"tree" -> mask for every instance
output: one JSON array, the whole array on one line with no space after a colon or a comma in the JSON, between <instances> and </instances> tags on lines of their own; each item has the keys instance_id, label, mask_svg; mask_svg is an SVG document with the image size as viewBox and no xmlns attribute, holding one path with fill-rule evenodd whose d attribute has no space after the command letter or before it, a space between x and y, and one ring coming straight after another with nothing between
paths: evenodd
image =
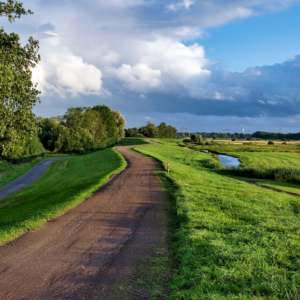
<instances>
[{"instance_id":1,"label":"tree","mask_svg":"<svg viewBox=\"0 0 300 300\"><path fill-rule=\"evenodd\" d=\"M43 119L39 121L39 128L40 138L45 147L50 151L63 152L77 152L81 153L103 148L114 144L124 136L124 132L125 120L119 112L112 111L108 106L96 106L94 107L85 107L69 108L68 110L62 119Z\"/></svg>"},{"instance_id":2,"label":"tree","mask_svg":"<svg viewBox=\"0 0 300 300\"><path fill-rule=\"evenodd\" d=\"M113 111L114 117L116 124L116 125L118 129L118 133L117 138L118 136L118 141L119 141L125 137L125 120L121 113L119 112Z\"/></svg>"},{"instance_id":3,"label":"tree","mask_svg":"<svg viewBox=\"0 0 300 300\"><path fill-rule=\"evenodd\" d=\"M36 134L36 127L35 118L31 110L37 102L39 93L36 87L32 82L32 70L40 60L38 52L39 48L39 42L30 37L26 45L22 45L19 35L15 33L6 33L2 27L0 29L0 117L1 121L0 126L0 156L7 158L16 158L20 157L26 153L26 141ZM10 22L24 15L33 13L24 8L21 2L17 1L9 0L5 2L0 1L0 17L7 17Z\"/></svg>"},{"instance_id":4,"label":"tree","mask_svg":"<svg viewBox=\"0 0 300 300\"><path fill-rule=\"evenodd\" d=\"M139 131L140 131L140 133L144 135L146 137L151 138L158 137L158 130L155 124L150 122L144 127L141 127Z\"/></svg>"},{"instance_id":5,"label":"tree","mask_svg":"<svg viewBox=\"0 0 300 300\"><path fill-rule=\"evenodd\" d=\"M50 151L54 151L56 146L56 142L58 138L60 131L59 127L61 126L60 121L60 120L53 118L47 118L43 119L39 119L38 122L38 132L40 140L44 147L46 149Z\"/></svg>"},{"instance_id":6,"label":"tree","mask_svg":"<svg viewBox=\"0 0 300 300\"><path fill-rule=\"evenodd\" d=\"M158 136L161 138L176 138L177 134L177 129L163 122L158 127Z\"/></svg>"}]
</instances>

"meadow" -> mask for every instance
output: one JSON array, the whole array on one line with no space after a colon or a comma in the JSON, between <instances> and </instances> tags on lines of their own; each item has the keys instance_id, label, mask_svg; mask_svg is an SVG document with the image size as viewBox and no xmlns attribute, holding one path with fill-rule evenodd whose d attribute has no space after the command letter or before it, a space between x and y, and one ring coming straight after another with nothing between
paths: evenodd
<instances>
[{"instance_id":1,"label":"meadow","mask_svg":"<svg viewBox=\"0 0 300 300\"><path fill-rule=\"evenodd\" d=\"M112 148L83 155L72 155L66 156L54 163L43 177L33 184L25 188L17 194L0 201L0 245L18 237L27 231L38 227L49 220L59 216L84 201L95 191L109 180L113 174L120 172L126 165L125 160ZM19 167L18 172L22 172L31 165L26 164Z\"/></svg>"},{"instance_id":2,"label":"meadow","mask_svg":"<svg viewBox=\"0 0 300 300\"><path fill-rule=\"evenodd\" d=\"M220 165L216 161L216 155L200 152L208 146L198 146L191 149L176 141L165 141L159 140L146 145L137 146L136 150L160 161L170 171L161 173L162 180L170 194L176 226L171 229L173 238L171 245L174 257L173 275L171 281L170 299L299 299L300 289L300 198L297 194L300 190L299 186L273 181L247 182L244 177L219 172ZM266 166L290 162L291 166L299 165L298 146L288 145L288 151L282 149L283 145L261 145L269 150L261 149L259 145L253 145L250 151L237 151L237 147L249 147L249 145L220 145L212 145L217 152L241 154L242 163L249 163L242 154L251 152L255 155L251 161L253 168L259 168L262 164ZM281 184L282 188L279 192L274 187L260 185L268 183L277 186ZM267 157L265 152L272 153L275 146L279 153Z\"/></svg>"}]
</instances>

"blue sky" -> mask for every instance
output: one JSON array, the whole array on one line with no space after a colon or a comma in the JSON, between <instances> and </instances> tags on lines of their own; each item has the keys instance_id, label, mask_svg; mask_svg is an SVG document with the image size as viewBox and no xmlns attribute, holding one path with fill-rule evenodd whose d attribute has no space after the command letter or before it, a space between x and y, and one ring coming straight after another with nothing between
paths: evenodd
<instances>
[{"instance_id":1,"label":"blue sky","mask_svg":"<svg viewBox=\"0 0 300 300\"><path fill-rule=\"evenodd\" d=\"M226 25L208 30L204 38L198 41L206 48L208 58L220 63L227 70L242 72L248 67L269 65L285 61L300 53L300 6L296 5L282 11L269 13L244 20L236 21Z\"/></svg>"},{"instance_id":2,"label":"blue sky","mask_svg":"<svg viewBox=\"0 0 300 300\"><path fill-rule=\"evenodd\" d=\"M157 122L167 121L176 126L188 130L215 131L267 130L276 131L300 131L300 41L299 37L300 19L300 0L93 0L24 0L25 6L34 10L34 15L26 17L12 24L3 23L5 29L19 32L25 41L31 34L40 41L41 62L33 71L33 79L42 91L41 102L35 109L36 114L45 116L62 115L69 107L106 104L126 115L128 126L140 126L150 120Z\"/></svg>"}]
</instances>

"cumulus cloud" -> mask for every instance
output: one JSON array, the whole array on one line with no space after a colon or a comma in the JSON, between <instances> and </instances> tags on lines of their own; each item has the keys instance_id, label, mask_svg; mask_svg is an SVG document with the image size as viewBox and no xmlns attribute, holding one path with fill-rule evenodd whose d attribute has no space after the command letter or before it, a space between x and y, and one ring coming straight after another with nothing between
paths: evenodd
<instances>
[{"instance_id":1,"label":"cumulus cloud","mask_svg":"<svg viewBox=\"0 0 300 300\"><path fill-rule=\"evenodd\" d=\"M240 19L247 18L283 8L298 2L300 0L213 0L209 1L187 0L103 0L53 1L26 0L25 4L36 12L34 16L26 17L10 26L20 33L37 35L41 42L42 63L34 70L34 80L38 81L43 92L41 109L50 110L52 98L71 96L75 104L88 105L95 102L95 97L105 90L110 91L101 98L105 102L105 95L109 95L109 104L125 111L136 110L158 111L208 115L209 114L246 116L292 114L299 112L299 82L294 78L300 78L296 61L280 65L250 69L242 73L233 73L220 70L211 63L207 57L200 38L204 36L207 29ZM61 101L60 114L71 103Z\"/></svg>"},{"instance_id":2,"label":"cumulus cloud","mask_svg":"<svg viewBox=\"0 0 300 300\"><path fill-rule=\"evenodd\" d=\"M126 83L129 89L136 91L142 91L152 89L161 86L161 71L156 69L152 69L151 67L146 64L141 63L133 66L124 64L116 70L116 74L119 79Z\"/></svg>"},{"instance_id":3,"label":"cumulus cloud","mask_svg":"<svg viewBox=\"0 0 300 300\"><path fill-rule=\"evenodd\" d=\"M79 94L100 94L102 87L102 72L95 66L84 61L80 56L73 54L71 50L61 44L61 40L57 33L53 32L47 31L41 41L42 52L41 53L43 58L41 62L33 71L33 81L36 82L43 93L55 93L61 96L75 96Z\"/></svg>"}]
</instances>

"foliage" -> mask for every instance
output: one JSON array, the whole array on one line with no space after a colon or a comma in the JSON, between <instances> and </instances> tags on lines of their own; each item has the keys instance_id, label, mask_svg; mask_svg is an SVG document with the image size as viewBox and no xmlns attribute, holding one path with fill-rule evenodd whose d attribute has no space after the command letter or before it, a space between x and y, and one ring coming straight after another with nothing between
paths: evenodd
<instances>
[{"instance_id":1,"label":"foliage","mask_svg":"<svg viewBox=\"0 0 300 300\"><path fill-rule=\"evenodd\" d=\"M58 139L59 134L60 120L55 118L39 118L38 121L38 128L39 138L45 149L49 150L50 151L54 151L55 149L55 144Z\"/></svg>"},{"instance_id":2,"label":"foliage","mask_svg":"<svg viewBox=\"0 0 300 300\"><path fill-rule=\"evenodd\" d=\"M51 151L62 152L73 152L82 153L88 151L99 149L110 146L121 140L124 136L124 129L125 123L124 119L120 113L116 112L105 106L94 106L96 107L81 108L83 107L74 108L70 108L62 119L54 118L39 120L39 136L45 148Z\"/></svg>"},{"instance_id":3,"label":"foliage","mask_svg":"<svg viewBox=\"0 0 300 300\"><path fill-rule=\"evenodd\" d=\"M121 140L118 144L118 145L123 146L130 146L146 144L148 143L145 139L141 138L125 138Z\"/></svg>"},{"instance_id":4,"label":"foliage","mask_svg":"<svg viewBox=\"0 0 300 300\"><path fill-rule=\"evenodd\" d=\"M109 180L112 175L122 170L126 164L123 158L111 148L105 150L99 151L84 155L80 155L66 156L54 163L43 177L31 186L27 187L20 192L0 202L0 244L14 239L30 229L36 228L47 221L63 214L68 210L74 207L89 197L92 193Z\"/></svg>"},{"instance_id":5,"label":"foliage","mask_svg":"<svg viewBox=\"0 0 300 300\"><path fill-rule=\"evenodd\" d=\"M177 131L175 127L168 125L167 124L163 122L158 126L157 126L153 123L149 122L147 125L139 128L130 128L125 130L126 137L138 137L159 138L176 138L177 134Z\"/></svg>"},{"instance_id":6,"label":"foliage","mask_svg":"<svg viewBox=\"0 0 300 300\"><path fill-rule=\"evenodd\" d=\"M156 158L169 166L170 172L165 174L174 182L173 186L166 186L175 199L178 227L175 228L173 250L175 255L176 267L171 286L172 290L170 298L178 300L197 299L298 299L300 282L299 270L300 262L300 225L299 212L300 202L299 197L257 186L238 179L221 175L206 168L200 161L204 160L213 159L212 155L182 147L175 143L163 142L159 144L153 143L136 147L140 151Z\"/></svg>"},{"instance_id":7,"label":"foliage","mask_svg":"<svg viewBox=\"0 0 300 300\"><path fill-rule=\"evenodd\" d=\"M32 14L32 11L30 10L26 10L23 6L23 5L20 1L8 0L6 2L0 1L0 16L6 16L9 20L11 22L15 20L16 18L20 18L22 15L31 14Z\"/></svg>"},{"instance_id":8,"label":"foliage","mask_svg":"<svg viewBox=\"0 0 300 300\"><path fill-rule=\"evenodd\" d=\"M32 110L33 106L37 103L39 93L32 81L32 70L39 61L40 58L38 54L39 46L37 41L30 37L27 44L23 45L18 34L14 33L6 33L3 28L0 28L0 116L1 120L0 127L0 156L9 159L15 159L24 156L28 150L26 150L27 142L30 138L36 134L36 128L35 119ZM7 17L11 21L24 15L30 13L30 11L25 10L20 2L11 0L4 2L0 1L0 16Z\"/></svg>"},{"instance_id":9,"label":"foliage","mask_svg":"<svg viewBox=\"0 0 300 300\"><path fill-rule=\"evenodd\" d=\"M254 139L255 138L267 140L269 139L272 140L300 140L300 133L286 133L288 134L282 133L276 133L259 131L253 134Z\"/></svg>"}]
</instances>

